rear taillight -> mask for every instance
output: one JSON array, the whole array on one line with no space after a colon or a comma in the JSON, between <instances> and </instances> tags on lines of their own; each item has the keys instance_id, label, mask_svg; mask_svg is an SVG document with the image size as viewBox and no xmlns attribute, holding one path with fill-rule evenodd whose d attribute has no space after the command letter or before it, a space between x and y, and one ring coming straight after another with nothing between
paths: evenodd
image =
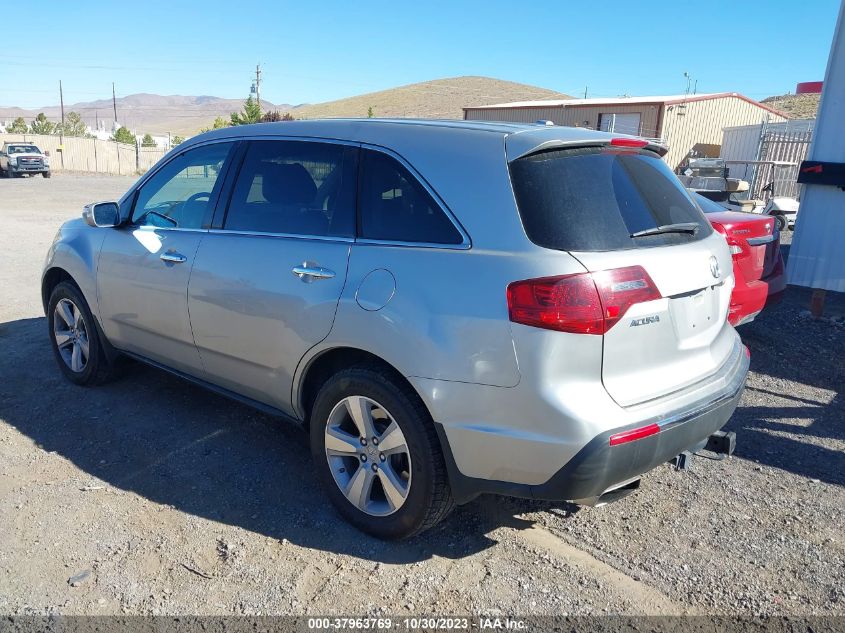
<instances>
[{"instance_id":1,"label":"rear taillight","mask_svg":"<svg viewBox=\"0 0 845 633\"><path fill-rule=\"evenodd\" d=\"M725 228L721 224L713 222L712 225L715 230L724 236L729 247L731 255L735 257L743 255L743 248L735 238L728 236Z\"/></svg>"},{"instance_id":2,"label":"rear taillight","mask_svg":"<svg viewBox=\"0 0 845 633\"><path fill-rule=\"evenodd\" d=\"M603 334L619 321L632 305L661 298L661 294L646 271L640 265L597 272L526 280L511 283L507 289L507 296L510 320L516 323L553 330L585 334Z\"/></svg>"}]
</instances>

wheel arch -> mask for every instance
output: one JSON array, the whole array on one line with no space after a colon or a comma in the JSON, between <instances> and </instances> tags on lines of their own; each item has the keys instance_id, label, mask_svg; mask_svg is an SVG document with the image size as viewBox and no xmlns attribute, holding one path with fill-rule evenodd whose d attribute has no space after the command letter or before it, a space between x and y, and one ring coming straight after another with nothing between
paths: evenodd
<instances>
[{"instance_id":1,"label":"wheel arch","mask_svg":"<svg viewBox=\"0 0 845 633\"><path fill-rule=\"evenodd\" d=\"M403 373L392 364L378 355L363 349L353 347L344 346L329 348L321 351L305 362L298 381L294 383L294 392L292 401L306 428L310 427L310 416L313 405L320 388L325 381L337 372L350 367L363 365L380 367L390 373L396 381L409 389L425 406L425 402L414 386ZM430 413L426 405L426 410Z\"/></svg>"},{"instance_id":2,"label":"wheel arch","mask_svg":"<svg viewBox=\"0 0 845 633\"><path fill-rule=\"evenodd\" d=\"M42 279L41 289L42 305L46 316L47 313L49 300L53 290L58 284L67 281L71 283L81 292L79 285L70 273L63 268L57 266L53 266L44 272Z\"/></svg>"},{"instance_id":3,"label":"wheel arch","mask_svg":"<svg viewBox=\"0 0 845 633\"><path fill-rule=\"evenodd\" d=\"M92 314L97 336L102 346L107 359L113 362L119 354L106 337L100 324L98 314L94 311L91 300L86 296L84 291L72 274L60 266L52 266L43 272L41 288L42 303L45 315L49 318L48 309L49 300L53 291L60 283L67 282L72 284L86 302L89 310Z\"/></svg>"}]
</instances>

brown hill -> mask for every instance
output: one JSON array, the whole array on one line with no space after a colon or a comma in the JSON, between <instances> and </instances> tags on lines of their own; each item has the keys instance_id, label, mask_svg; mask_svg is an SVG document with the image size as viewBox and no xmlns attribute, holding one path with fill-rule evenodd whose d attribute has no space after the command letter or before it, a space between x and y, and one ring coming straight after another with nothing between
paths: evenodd
<instances>
[{"instance_id":1,"label":"brown hill","mask_svg":"<svg viewBox=\"0 0 845 633\"><path fill-rule=\"evenodd\" d=\"M569 96L544 88L486 77L466 76L422 82L324 103L299 106L288 110L295 118L350 117L366 117L370 108L375 117L463 118L462 107L472 105L484 105L502 102L540 99L569 98Z\"/></svg>"},{"instance_id":2,"label":"brown hill","mask_svg":"<svg viewBox=\"0 0 845 633\"><path fill-rule=\"evenodd\" d=\"M462 106L537 99L568 98L568 96L545 88L484 77L468 76L422 82L324 103L299 105L275 104L262 100L262 109L289 112L296 118L343 117L367 117L370 107L375 117L462 118ZM137 133L192 135L211 124L216 117L221 116L228 120L230 113L242 110L243 100L204 96L165 96L153 94L135 94L117 99L117 117L119 122ZM110 130L114 116L111 98L95 101L65 105L65 112L77 111L92 129L99 120ZM29 124L39 112L44 112L51 121L60 120L59 106L46 106L41 108L25 109L10 107L0 107L0 122L10 121L21 115Z\"/></svg>"},{"instance_id":3,"label":"brown hill","mask_svg":"<svg viewBox=\"0 0 845 633\"><path fill-rule=\"evenodd\" d=\"M785 94L787 95L774 96L763 99L761 102L786 114L791 118L801 119L806 118L815 118L817 113L820 100L820 94Z\"/></svg>"},{"instance_id":4,"label":"brown hill","mask_svg":"<svg viewBox=\"0 0 845 633\"><path fill-rule=\"evenodd\" d=\"M116 99L118 121L137 133L165 134L169 132L181 135L195 134L200 128L209 126L216 117L221 116L228 120L230 113L241 110L244 101L240 99L226 99L210 96L199 96L161 95L141 93ZM65 104L65 112L78 112L89 127L96 128L97 121L105 122L106 129L110 130L115 115L111 98L96 101ZM0 107L0 121L10 121L21 115L28 123L41 111L52 121L59 121L61 117L59 106L46 106L41 108L29 109ZM290 104L278 105L262 100L262 109L290 109Z\"/></svg>"}]
</instances>

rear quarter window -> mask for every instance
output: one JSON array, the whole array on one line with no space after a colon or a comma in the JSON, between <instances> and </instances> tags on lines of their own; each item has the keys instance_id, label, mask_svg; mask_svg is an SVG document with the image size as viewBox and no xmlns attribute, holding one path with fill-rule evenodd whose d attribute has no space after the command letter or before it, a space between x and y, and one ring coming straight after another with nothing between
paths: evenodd
<instances>
[{"instance_id":1,"label":"rear quarter window","mask_svg":"<svg viewBox=\"0 0 845 633\"><path fill-rule=\"evenodd\" d=\"M702 239L712 232L710 224L666 164L651 151L626 151L597 147L545 151L517 159L510 164L511 181L522 222L527 235L532 242L545 248L568 251L597 251L630 249L688 243ZM662 225L695 223L698 228L695 233L677 232L632 238L635 233Z\"/></svg>"}]
</instances>

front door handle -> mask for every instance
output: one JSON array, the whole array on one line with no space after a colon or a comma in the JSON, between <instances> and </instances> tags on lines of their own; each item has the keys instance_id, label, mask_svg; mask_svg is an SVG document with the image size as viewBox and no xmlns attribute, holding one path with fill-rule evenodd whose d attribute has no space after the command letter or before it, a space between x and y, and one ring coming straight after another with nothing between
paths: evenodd
<instances>
[{"instance_id":1,"label":"front door handle","mask_svg":"<svg viewBox=\"0 0 845 633\"><path fill-rule=\"evenodd\" d=\"M306 282L319 279L327 279L332 278L336 275L334 271L318 266L312 266L303 265L299 266L295 266L291 272L302 280Z\"/></svg>"},{"instance_id":2,"label":"front door handle","mask_svg":"<svg viewBox=\"0 0 845 633\"><path fill-rule=\"evenodd\" d=\"M160 260L170 263L184 263L187 259L185 256L176 252L167 252L160 255Z\"/></svg>"}]
</instances>

